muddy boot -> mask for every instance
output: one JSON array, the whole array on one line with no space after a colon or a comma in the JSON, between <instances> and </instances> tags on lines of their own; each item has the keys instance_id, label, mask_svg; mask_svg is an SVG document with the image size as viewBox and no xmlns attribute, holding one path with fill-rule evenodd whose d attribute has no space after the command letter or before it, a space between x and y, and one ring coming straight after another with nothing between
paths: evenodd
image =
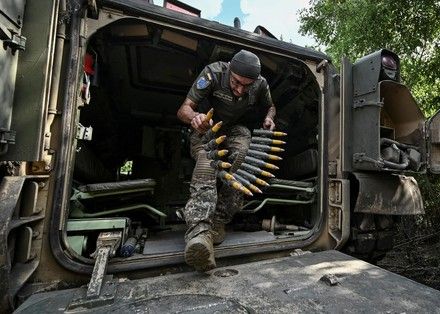
<instances>
[{"instance_id":1,"label":"muddy boot","mask_svg":"<svg viewBox=\"0 0 440 314\"><path fill-rule=\"evenodd\" d=\"M224 241L226 232L225 231L225 226L224 224L219 222L215 222L213 225L212 229L213 243L215 245L221 244Z\"/></svg>"},{"instance_id":2,"label":"muddy boot","mask_svg":"<svg viewBox=\"0 0 440 314\"><path fill-rule=\"evenodd\" d=\"M208 271L216 267L213 245L212 235L210 231L204 231L193 238L187 242L185 249L185 260L187 264L194 267L197 271L204 272Z\"/></svg>"}]
</instances>

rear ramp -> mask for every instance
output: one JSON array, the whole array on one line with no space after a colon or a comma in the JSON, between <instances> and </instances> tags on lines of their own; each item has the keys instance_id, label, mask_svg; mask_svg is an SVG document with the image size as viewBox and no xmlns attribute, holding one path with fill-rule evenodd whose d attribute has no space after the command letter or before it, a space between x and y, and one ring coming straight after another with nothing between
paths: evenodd
<instances>
[{"instance_id":1,"label":"rear ramp","mask_svg":"<svg viewBox=\"0 0 440 314\"><path fill-rule=\"evenodd\" d=\"M192 272L162 276L131 281L115 280L112 284L113 288L107 292L101 303L90 304L86 302L80 303L87 287L33 295L17 309L16 313L51 313L58 312L121 313L283 313L440 313L440 292L337 251L325 251L220 268L213 270L209 275Z\"/></svg>"}]
</instances>

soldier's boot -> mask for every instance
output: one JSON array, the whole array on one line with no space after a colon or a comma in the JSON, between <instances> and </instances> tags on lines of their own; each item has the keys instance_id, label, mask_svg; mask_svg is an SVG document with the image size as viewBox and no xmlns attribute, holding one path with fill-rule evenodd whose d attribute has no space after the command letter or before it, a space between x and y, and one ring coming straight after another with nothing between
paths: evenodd
<instances>
[{"instance_id":1,"label":"soldier's boot","mask_svg":"<svg viewBox=\"0 0 440 314\"><path fill-rule=\"evenodd\" d=\"M224 241L226 233L225 230L225 226L223 223L219 222L214 222L213 225L212 229L213 239L213 243L214 245L218 245L222 243Z\"/></svg>"},{"instance_id":2,"label":"soldier's boot","mask_svg":"<svg viewBox=\"0 0 440 314\"><path fill-rule=\"evenodd\" d=\"M185 260L187 264L194 267L197 271L204 272L208 271L215 268L216 266L214 254L213 242L212 235L211 231L205 231L200 233L196 236L187 242L185 249Z\"/></svg>"}]
</instances>

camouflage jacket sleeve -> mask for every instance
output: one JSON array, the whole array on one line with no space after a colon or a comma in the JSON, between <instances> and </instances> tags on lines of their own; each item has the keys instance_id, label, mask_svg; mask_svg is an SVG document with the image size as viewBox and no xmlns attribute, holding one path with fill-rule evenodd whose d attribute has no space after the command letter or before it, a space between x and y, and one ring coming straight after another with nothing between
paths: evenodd
<instances>
[{"instance_id":1,"label":"camouflage jacket sleeve","mask_svg":"<svg viewBox=\"0 0 440 314\"><path fill-rule=\"evenodd\" d=\"M213 84L214 86L213 78L211 72L208 68L208 66L206 66L199 75L193 84L187 95L187 99L188 98L197 104L198 104L204 99L211 95L213 90Z\"/></svg>"}]
</instances>

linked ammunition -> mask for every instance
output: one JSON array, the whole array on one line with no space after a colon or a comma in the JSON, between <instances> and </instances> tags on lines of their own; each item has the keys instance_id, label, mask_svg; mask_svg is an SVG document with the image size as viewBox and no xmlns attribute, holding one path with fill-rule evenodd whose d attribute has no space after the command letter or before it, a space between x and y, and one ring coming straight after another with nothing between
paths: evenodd
<instances>
[{"instance_id":1,"label":"linked ammunition","mask_svg":"<svg viewBox=\"0 0 440 314\"><path fill-rule=\"evenodd\" d=\"M205 119L204 121L208 123L210 123L208 122L212 119L214 110L215 109L211 108L206 115Z\"/></svg>"},{"instance_id":2,"label":"linked ammunition","mask_svg":"<svg viewBox=\"0 0 440 314\"><path fill-rule=\"evenodd\" d=\"M249 181L242 177L236 173L233 174L233 175L235 179L250 190L255 193L263 193L259 188L254 185Z\"/></svg>"},{"instance_id":3,"label":"linked ammunition","mask_svg":"<svg viewBox=\"0 0 440 314\"><path fill-rule=\"evenodd\" d=\"M242 169L238 169L236 173L243 177L247 179L251 182L256 183L262 186L269 186L269 184L265 181L256 177L256 176Z\"/></svg>"},{"instance_id":4,"label":"linked ammunition","mask_svg":"<svg viewBox=\"0 0 440 314\"><path fill-rule=\"evenodd\" d=\"M235 161L239 154L240 153L236 151L236 152L231 153L228 157L228 161L232 163Z\"/></svg>"},{"instance_id":5,"label":"linked ammunition","mask_svg":"<svg viewBox=\"0 0 440 314\"><path fill-rule=\"evenodd\" d=\"M223 122L221 121L220 121L210 128L203 136L203 137L202 141L205 143L209 142L215 135L219 130L221 127Z\"/></svg>"},{"instance_id":6,"label":"linked ammunition","mask_svg":"<svg viewBox=\"0 0 440 314\"><path fill-rule=\"evenodd\" d=\"M216 160L228 154L228 150L213 150L208 152L207 153L207 158L210 159Z\"/></svg>"},{"instance_id":7,"label":"linked ammunition","mask_svg":"<svg viewBox=\"0 0 440 314\"><path fill-rule=\"evenodd\" d=\"M259 136L271 137L274 136L276 137L287 136L287 133L282 132L278 131L273 131L261 129L254 129L253 132L254 135Z\"/></svg>"},{"instance_id":8,"label":"linked ammunition","mask_svg":"<svg viewBox=\"0 0 440 314\"><path fill-rule=\"evenodd\" d=\"M240 167L245 170L254 174L263 176L272 178L275 177L274 175L269 172L263 170L257 167L250 165L246 163L242 163Z\"/></svg>"},{"instance_id":9,"label":"linked ammunition","mask_svg":"<svg viewBox=\"0 0 440 314\"><path fill-rule=\"evenodd\" d=\"M229 173L223 170L221 171L220 171L218 175L221 179L226 180L235 180L233 176Z\"/></svg>"},{"instance_id":10,"label":"linked ammunition","mask_svg":"<svg viewBox=\"0 0 440 314\"><path fill-rule=\"evenodd\" d=\"M262 159L277 160L282 160L282 158L278 156L269 154L261 151L253 150L249 149L247 153L250 156Z\"/></svg>"},{"instance_id":11,"label":"linked ammunition","mask_svg":"<svg viewBox=\"0 0 440 314\"><path fill-rule=\"evenodd\" d=\"M221 120L220 122L216 123L211 129L211 130L213 133L217 133L221 127L223 123Z\"/></svg>"},{"instance_id":12,"label":"linked ammunition","mask_svg":"<svg viewBox=\"0 0 440 314\"><path fill-rule=\"evenodd\" d=\"M221 170L218 175L222 180L224 182L230 186L231 187L249 196L253 196L253 195L250 190L245 187L239 182L229 173L225 172L227 171Z\"/></svg>"},{"instance_id":13,"label":"linked ammunition","mask_svg":"<svg viewBox=\"0 0 440 314\"><path fill-rule=\"evenodd\" d=\"M226 139L226 135L224 135L217 138L210 140L208 143L204 144L204 149L207 151L215 149Z\"/></svg>"},{"instance_id":14,"label":"linked ammunition","mask_svg":"<svg viewBox=\"0 0 440 314\"><path fill-rule=\"evenodd\" d=\"M257 150L267 152L269 151L274 152L284 152L284 149L277 147L273 147L268 145L264 145L252 143L250 145L250 149L255 150Z\"/></svg>"},{"instance_id":15,"label":"linked ammunition","mask_svg":"<svg viewBox=\"0 0 440 314\"><path fill-rule=\"evenodd\" d=\"M215 169L227 169L231 167L232 166L231 164L227 162L223 162L222 160L212 160L210 163L211 167Z\"/></svg>"},{"instance_id":16,"label":"linked ammunition","mask_svg":"<svg viewBox=\"0 0 440 314\"><path fill-rule=\"evenodd\" d=\"M245 162L249 164L250 164L267 168L274 170L278 170L280 168L275 165L270 163L267 163L261 160L248 156L245 157Z\"/></svg>"},{"instance_id":17,"label":"linked ammunition","mask_svg":"<svg viewBox=\"0 0 440 314\"><path fill-rule=\"evenodd\" d=\"M287 143L285 141L270 139L272 138L258 137L252 137L251 140L252 143L272 145L282 145Z\"/></svg>"}]
</instances>

